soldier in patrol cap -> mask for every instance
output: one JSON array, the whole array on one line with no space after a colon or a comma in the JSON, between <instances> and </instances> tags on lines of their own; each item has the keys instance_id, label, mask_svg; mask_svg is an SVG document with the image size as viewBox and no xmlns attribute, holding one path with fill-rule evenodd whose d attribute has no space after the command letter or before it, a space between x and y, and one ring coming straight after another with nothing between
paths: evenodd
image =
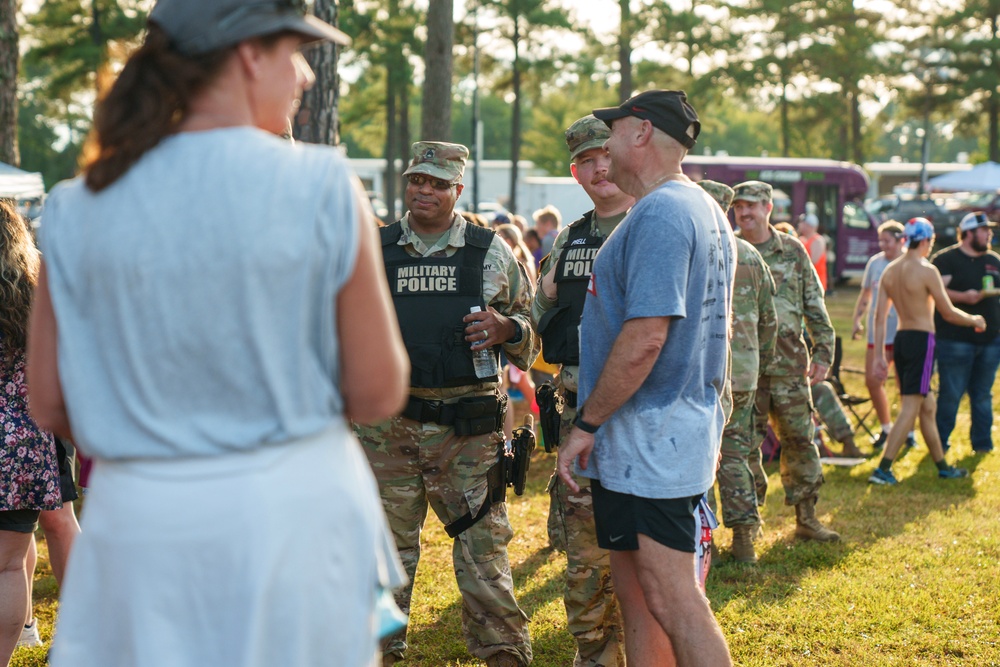
<instances>
[{"instance_id":1,"label":"soldier in patrol cap","mask_svg":"<svg viewBox=\"0 0 1000 667\"><path fill-rule=\"evenodd\" d=\"M804 247L797 239L776 231L769 221L772 208L772 186L760 181L747 181L736 186L733 204L736 222L744 239L752 244L769 266L777 289L774 301L778 328L774 353L770 363L762 367L755 400L755 419L756 435L752 455L759 470L760 462L760 446L764 439L769 416L774 420L777 434L782 444L780 468L786 504L796 506L796 537L821 541L838 541L840 535L819 523L815 509L819 489L824 481L817 448L812 439L813 429L810 385L824 380L832 361L834 348L834 329L826 309L819 277ZM767 487L766 477L761 475L756 478L758 502L763 503ZM811 359L803 335L803 320L813 343Z\"/></svg>"},{"instance_id":2,"label":"soldier in patrol cap","mask_svg":"<svg viewBox=\"0 0 1000 667\"><path fill-rule=\"evenodd\" d=\"M744 239L736 238L737 258L732 309L731 366L730 380L732 411L723 432L720 463L717 475L724 526L733 530L732 557L739 562L752 563L757 561L751 535L760 521L754 476L748 461L755 442L754 400L760 372L771 363L777 326L774 303L775 285L768 266L754 247ZM729 186L713 181L703 180L698 183L728 212L735 193Z\"/></svg>"},{"instance_id":3,"label":"soldier in patrol cap","mask_svg":"<svg viewBox=\"0 0 1000 667\"><path fill-rule=\"evenodd\" d=\"M507 550L512 534L503 497L504 481L497 476L505 403L499 399L499 376L477 377L472 352L487 349L496 359L502 349L510 362L527 371L538 354L540 342L530 325L531 284L506 243L491 230L471 225L453 210L463 188L461 181L469 151L462 145L437 142L418 142L412 145L412 160L406 171L405 205L408 211L401 220L380 229L386 274L411 366L410 400L400 416L357 431L379 485L385 511L411 584L396 595L400 608L407 613L420 551L420 534L429 504L454 540L453 559L458 586L463 598L463 626L469 651L491 667L521 667L532 660L527 618L515 600ZM406 648L405 629L384 644L383 665L390 665L401 659Z\"/></svg>"},{"instance_id":4,"label":"soldier in patrol cap","mask_svg":"<svg viewBox=\"0 0 1000 667\"><path fill-rule=\"evenodd\" d=\"M555 379L557 391L564 399L564 408L560 419L559 439L568 437L576 411L579 364L579 327L594 257L606 238L625 216L635 199L606 179L610 160L603 146L610 133L607 125L591 114L574 122L564 133L570 159L570 171L594 205L593 209L561 230L540 267L539 285L530 312L543 342L543 356L547 362L559 365L560 370ZM575 493L554 473L549 483L550 509L548 524L551 542L567 552L567 568L564 598L569 630L578 643L574 667L619 667L625 664L623 631L620 611L613 593L608 552L597 545L589 480L581 480L580 491Z\"/></svg>"}]
</instances>

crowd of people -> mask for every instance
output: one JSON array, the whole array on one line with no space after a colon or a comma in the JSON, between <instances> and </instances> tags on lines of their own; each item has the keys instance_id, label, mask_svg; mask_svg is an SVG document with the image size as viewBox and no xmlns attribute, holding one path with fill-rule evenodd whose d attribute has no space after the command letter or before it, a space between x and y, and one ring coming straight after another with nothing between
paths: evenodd
<instances>
[{"instance_id":1,"label":"crowd of people","mask_svg":"<svg viewBox=\"0 0 1000 667\"><path fill-rule=\"evenodd\" d=\"M545 448L559 450L549 486L549 542L565 554L564 604L577 667L731 665L728 645L705 597L704 532L714 526L715 484L735 561L754 564L768 484L760 450L770 423L781 443L780 468L785 504L795 508L795 537L825 543L841 538L816 512L824 477L815 437L817 411L848 457L862 454L828 380L836 337L825 303L826 251L815 215L805 214L794 231L773 225L771 184L694 182L680 168L702 131L698 113L681 91L650 90L574 121L564 132L568 169L594 207L565 226L556 208L491 221L457 211L469 149L459 143L416 141L406 170L403 218L378 224L344 157L329 147L293 144L280 137L312 73L298 49L313 41L347 42L346 35L290 4L219 1L208 14L195 0L160 0L150 14L148 35L96 108L92 151L81 175L50 194L37 250L22 217L0 201L0 353L4 441L0 445L0 661L40 641L30 605L35 529L42 523L61 594L53 666L264 665L370 667L407 661L407 623L429 506L449 536L467 651L490 667L525 667L534 659L526 615L517 600L507 549L514 533L504 500L524 462L514 447L506 385L516 385L537 408ZM961 222L962 241L930 258L935 230L925 219L884 223L855 307L852 337L867 329L866 382L882 429L873 446L884 451L870 483L897 484L891 466L918 422L941 479L968 475L945 460L960 397L970 394L973 449L992 451L992 385L1000 358L1000 258L990 250L993 222L975 213ZM73 443L94 461L82 533L73 514ZM894 422L884 388L890 362L895 366L902 406ZM555 372L533 383L531 370L541 359ZM930 390L934 358L939 359L939 406Z\"/></svg>"}]
</instances>

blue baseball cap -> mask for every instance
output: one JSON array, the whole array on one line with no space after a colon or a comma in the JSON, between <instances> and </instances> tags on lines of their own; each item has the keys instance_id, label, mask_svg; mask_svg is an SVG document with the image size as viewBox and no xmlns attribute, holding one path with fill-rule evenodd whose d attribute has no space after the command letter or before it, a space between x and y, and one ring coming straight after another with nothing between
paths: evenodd
<instances>
[{"instance_id":1,"label":"blue baseball cap","mask_svg":"<svg viewBox=\"0 0 1000 667\"><path fill-rule=\"evenodd\" d=\"M915 244L925 240L931 240L935 235L935 231L933 226L930 221L922 217L916 217L909 220L904 227L904 236L908 243Z\"/></svg>"}]
</instances>

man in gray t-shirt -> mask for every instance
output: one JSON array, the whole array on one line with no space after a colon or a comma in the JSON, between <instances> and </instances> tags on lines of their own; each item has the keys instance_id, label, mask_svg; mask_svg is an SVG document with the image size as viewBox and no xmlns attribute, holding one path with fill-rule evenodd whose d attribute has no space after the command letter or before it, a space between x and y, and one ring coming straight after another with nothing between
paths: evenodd
<instances>
[{"instance_id":1,"label":"man in gray t-shirt","mask_svg":"<svg viewBox=\"0 0 1000 667\"><path fill-rule=\"evenodd\" d=\"M698 135L700 123L682 91L653 90L637 95L618 107L594 110L594 115L612 128L606 147L612 160L607 178L638 201L603 245L595 261L582 321L578 410L573 429L559 451L558 471L568 487L579 490L569 468L578 460L578 473L590 477L598 544L611 551L611 567L624 618L627 662L639 661L640 652L650 663L723 666L732 664L726 642L695 577L695 517L700 500L713 483L725 419L722 396L727 381L731 303L736 256L732 229L716 203L681 172L681 162Z\"/></svg>"}]
</instances>

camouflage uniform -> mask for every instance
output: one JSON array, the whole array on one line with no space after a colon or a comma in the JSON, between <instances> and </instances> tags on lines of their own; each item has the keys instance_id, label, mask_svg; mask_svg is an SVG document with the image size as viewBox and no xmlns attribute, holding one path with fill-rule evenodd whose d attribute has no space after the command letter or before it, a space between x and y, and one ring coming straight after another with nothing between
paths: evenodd
<instances>
[{"instance_id":1,"label":"camouflage uniform","mask_svg":"<svg viewBox=\"0 0 1000 667\"><path fill-rule=\"evenodd\" d=\"M379 485L383 506L410 583L395 595L399 607L408 614L413 583L420 553L420 534L429 504L445 526L471 512L474 517L488 496L487 472L496 461L504 439L500 431L478 436L456 436L453 426L419 422L399 416L372 426L355 427ZM515 600L507 547L512 535L505 503L494 503L487 514L453 541L453 562L459 590L463 598L463 628L469 652L483 660L504 652L514 655L523 666L532 660L527 618ZM540 349L539 339L530 326L531 286L523 269L503 240L494 236L485 255L482 298L489 305L519 323L522 339L502 344L507 358L519 368L529 369ZM409 213L401 220L402 234L398 242L413 257L452 256L465 242L466 219L454 213L451 229L429 249L409 225ZM499 382L484 382L476 385L442 388L411 388L411 397L451 402L464 397L496 395ZM406 648L405 629L384 642L383 653L401 657ZM420 171L437 178L450 178L446 169ZM427 142L414 143L415 165Z\"/></svg>"},{"instance_id":2,"label":"camouflage uniform","mask_svg":"<svg viewBox=\"0 0 1000 667\"><path fill-rule=\"evenodd\" d=\"M769 225L771 237L767 242L753 245L769 266L777 289L774 301L778 326L774 353L771 363L764 368L757 388L755 417L757 434L751 458L755 472L758 502L763 503L767 488L767 479L760 464L760 446L764 439L769 414L774 421L781 448L780 469L786 505L797 505L804 500L815 498L824 480L818 450L813 441L812 403L806 374L810 366L810 355L803 337L803 321L814 344L812 354L816 363L829 367L833 356L835 334L824 301L818 274L803 246L797 239L779 232ZM741 184L737 198L754 201L751 184ZM770 186L766 197L770 199Z\"/></svg>"},{"instance_id":3,"label":"camouflage uniform","mask_svg":"<svg viewBox=\"0 0 1000 667\"><path fill-rule=\"evenodd\" d=\"M849 421L835 389L829 382L824 380L811 387L811 394L815 409L820 419L825 426L828 434L832 439L840 443L846 443L849 439L853 440L854 430Z\"/></svg>"},{"instance_id":4,"label":"camouflage uniform","mask_svg":"<svg viewBox=\"0 0 1000 667\"><path fill-rule=\"evenodd\" d=\"M589 479L580 478L580 493L573 493L554 472L548 486L550 501L548 524L549 541L552 546L567 553L567 566L564 596L568 629L577 641L577 652L573 667L620 667L625 665L623 626L618 603L613 593L609 554L597 544ZM574 123L565 134L572 158L589 149L602 146L609 133L607 126L591 115ZM539 286L536 290L531 312L534 325L557 303L545 295L540 286L542 278L555 269L572 227L586 221L577 221L560 232L539 269ZM556 380L557 390L562 394L577 391L579 366L561 365ZM623 218L623 214L612 221L598 220L594 215L589 220L591 236L603 236ZM560 420L560 442L567 440L577 411L566 404Z\"/></svg>"},{"instance_id":5,"label":"camouflage uniform","mask_svg":"<svg viewBox=\"0 0 1000 667\"><path fill-rule=\"evenodd\" d=\"M724 431L721 450L722 459L717 475L723 519L726 527L759 524L758 504L754 478L748 463L751 453L760 449L755 443L754 399L760 371L771 363L777 326L774 303L775 285L766 263L752 245L741 239L737 239L737 266L734 285L731 354L732 361L731 382L733 409Z\"/></svg>"}]
</instances>

